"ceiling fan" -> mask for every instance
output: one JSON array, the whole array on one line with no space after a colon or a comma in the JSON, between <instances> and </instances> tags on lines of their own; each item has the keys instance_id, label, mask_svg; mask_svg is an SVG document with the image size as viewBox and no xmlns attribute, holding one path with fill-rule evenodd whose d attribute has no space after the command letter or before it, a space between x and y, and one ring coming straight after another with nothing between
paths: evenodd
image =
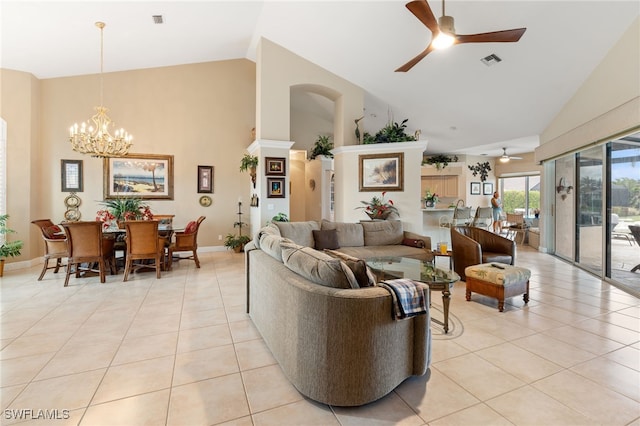
<instances>
[{"instance_id":1,"label":"ceiling fan","mask_svg":"<svg viewBox=\"0 0 640 426\"><path fill-rule=\"evenodd\" d=\"M442 15L437 21L429 5L426 0L414 0L405 5L432 33L432 40L424 51L394 71L399 72L407 72L434 49L443 49L449 47L454 44L469 43L512 42L517 42L527 29L523 28L467 35L456 34L454 26L454 17L445 15L445 9L444 0L442 0Z\"/></svg>"},{"instance_id":2,"label":"ceiling fan","mask_svg":"<svg viewBox=\"0 0 640 426\"><path fill-rule=\"evenodd\" d=\"M519 157L509 156L506 151L506 148L502 148L503 150L503 154L500 158L499 161L503 163L509 162L512 159L517 160L521 160L522 158L523 157Z\"/></svg>"}]
</instances>

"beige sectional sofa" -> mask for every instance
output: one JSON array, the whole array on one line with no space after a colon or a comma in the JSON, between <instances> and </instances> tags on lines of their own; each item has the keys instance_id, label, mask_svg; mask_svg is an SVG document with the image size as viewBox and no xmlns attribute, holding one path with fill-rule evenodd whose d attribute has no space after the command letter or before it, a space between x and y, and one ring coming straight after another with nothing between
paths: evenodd
<instances>
[{"instance_id":1,"label":"beige sectional sofa","mask_svg":"<svg viewBox=\"0 0 640 426\"><path fill-rule=\"evenodd\" d=\"M354 275L344 261L313 248L316 244L312 231L336 229L341 245L338 250L357 255L388 256L411 255L415 257L429 256L425 250L400 244L405 237L413 240L426 238L402 232L401 222L371 222L362 224L362 234L353 224L305 222L272 224L260 230L253 241L245 247L247 271L247 312L290 382L305 396L326 404L340 406L362 405L384 397L409 376L425 374L430 364L431 352L430 312L403 320L392 319L392 300L388 290L375 286L360 288L354 281ZM392 243L398 236L403 236L398 243ZM426 247L431 247L427 237ZM429 294L426 290L427 306Z\"/></svg>"}]
</instances>

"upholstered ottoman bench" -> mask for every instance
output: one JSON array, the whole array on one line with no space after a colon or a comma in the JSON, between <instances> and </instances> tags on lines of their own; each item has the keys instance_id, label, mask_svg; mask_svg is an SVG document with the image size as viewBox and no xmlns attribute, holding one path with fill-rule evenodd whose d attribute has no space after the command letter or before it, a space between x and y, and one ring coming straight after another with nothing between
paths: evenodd
<instances>
[{"instance_id":1,"label":"upholstered ottoman bench","mask_svg":"<svg viewBox=\"0 0 640 426\"><path fill-rule=\"evenodd\" d=\"M501 263L487 263L465 267L466 283L466 300L470 301L472 292L498 299L498 310L503 313L504 307L504 299L522 294L525 303L529 302L529 279L531 275L531 271L525 268L517 267Z\"/></svg>"}]
</instances>

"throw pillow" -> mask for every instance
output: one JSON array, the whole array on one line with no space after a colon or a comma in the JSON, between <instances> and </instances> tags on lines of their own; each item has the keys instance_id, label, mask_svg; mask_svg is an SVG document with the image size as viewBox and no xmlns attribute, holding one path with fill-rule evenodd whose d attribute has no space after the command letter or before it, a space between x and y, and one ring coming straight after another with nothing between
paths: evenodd
<instances>
[{"instance_id":1,"label":"throw pillow","mask_svg":"<svg viewBox=\"0 0 640 426\"><path fill-rule=\"evenodd\" d=\"M283 262L289 269L314 283L329 287L346 289L353 288L358 288L357 282L352 272L341 260L333 258L325 253L316 250L310 247L305 247L290 243L282 242L280 246L282 251Z\"/></svg>"},{"instance_id":2,"label":"throw pillow","mask_svg":"<svg viewBox=\"0 0 640 426\"><path fill-rule=\"evenodd\" d=\"M54 225L43 228L42 231L44 235L47 239L64 239L67 237L66 236L60 227L56 225Z\"/></svg>"},{"instance_id":3,"label":"throw pillow","mask_svg":"<svg viewBox=\"0 0 640 426\"><path fill-rule=\"evenodd\" d=\"M377 280L375 275L366 264L365 260L350 256L341 252L332 250L323 250L328 254L333 257L341 259L352 271L356 280L361 288L375 286Z\"/></svg>"},{"instance_id":4,"label":"throw pillow","mask_svg":"<svg viewBox=\"0 0 640 426\"><path fill-rule=\"evenodd\" d=\"M340 247L338 243L338 237L336 229L331 229L329 230L314 230L312 231L315 244L315 249L317 250L332 249L330 250L337 249Z\"/></svg>"},{"instance_id":5,"label":"throw pillow","mask_svg":"<svg viewBox=\"0 0 640 426\"><path fill-rule=\"evenodd\" d=\"M425 244L423 240L419 239L404 238L402 242L402 244L407 246L419 248L425 248Z\"/></svg>"},{"instance_id":6,"label":"throw pillow","mask_svg":"<svg viewBox=\"0 0 640 426\"><path fill-rule=\"evenodd\" d=\"M194 221L190 221L185 228L184 234L191 234L195 232L197 228L197 223Z\"/></svg>"}]
</instances>

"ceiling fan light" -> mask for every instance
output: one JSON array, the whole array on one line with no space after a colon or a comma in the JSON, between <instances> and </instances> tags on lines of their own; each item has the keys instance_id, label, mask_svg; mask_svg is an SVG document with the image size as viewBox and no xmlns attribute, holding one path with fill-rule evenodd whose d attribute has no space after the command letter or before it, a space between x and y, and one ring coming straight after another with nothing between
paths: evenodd
<instances>
[{"instance_id":1,"label":"ceiling fan light","mask_svg":"<svg viewBox=\"0 0 640 426\"><path fill-rule=\"evenodd\" d=\"M505 156L501 157L499 161L503 163L505 163L509 162L510 158L509 160L509 157L503 157Z\"/></svg>"},{"instance_id":2,"label":"ceiling fan light","mask_svg":"<svg viewBox=\"0 0 640 426\"><path fill-rule=\"evenodd\" d=\"M432 42L433 47L436 49L445 49L453 45L455 38L452 36L448 34L441 31L440 31L433 41Z\"/></svg>"}]
</instances>

